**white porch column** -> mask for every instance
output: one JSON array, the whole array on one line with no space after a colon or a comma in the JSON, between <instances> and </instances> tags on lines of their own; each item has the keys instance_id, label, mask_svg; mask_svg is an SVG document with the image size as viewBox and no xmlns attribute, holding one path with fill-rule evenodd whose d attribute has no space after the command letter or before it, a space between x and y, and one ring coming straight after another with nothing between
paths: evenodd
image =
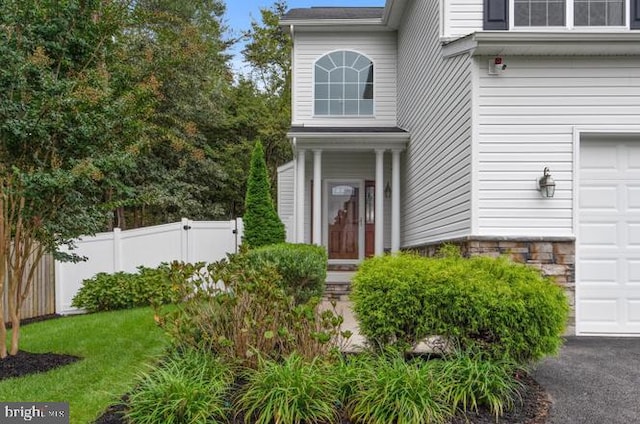
<instances>
[{"instance_id":1,"label":"white porch column","mask_svg":"<svg viewBox=\"0 0 640 424\"><path fill-rule=\"evenodd\" d=\"M322 227L322 217L321 213L322 209L322 193L321 189L322 185L322 150L314 150L314 168L313 173L314 177L313 184L313 221L312 225L313 233L313 243L320 246L322 243L322 237L321 233Z\"/></svg>"},{"instance_id":2,"label":"white porch column","mask_svg":"<svg viewBox=\"0 0 640 424\"><path fill-rule=\"evenodd\" d=\"M304 218L305 196L305 162L306 158L304 149L299 149L297 153L296 168L296 194L295 199L296 221L295 239L297 243L304 243L304 237L305 225Z\"/></svg>"},{"instance_id":3,"label":"white porch column","mask_svg":"<svg viewBox=\"0 0 640 424\"><path fill-rule=\"evenodd\" d=\"M375 229L374 236L375 242L374 255L382 255L384 252L384 171L383 167L384 163L384 149L375 149L376 157L376 170L375 193Z\"/></svg>"},{"instance_id":4,"label":"white porch column","mask_svg":"<svg viewBox=\"0 0 640 424\"><path fill-rule=\"evenodd\" d=\"M400 157L401 151L395 148L392 152L392 192L391 229L391 252L397 252L400 248Z\"/></svg>"}]
</instances>

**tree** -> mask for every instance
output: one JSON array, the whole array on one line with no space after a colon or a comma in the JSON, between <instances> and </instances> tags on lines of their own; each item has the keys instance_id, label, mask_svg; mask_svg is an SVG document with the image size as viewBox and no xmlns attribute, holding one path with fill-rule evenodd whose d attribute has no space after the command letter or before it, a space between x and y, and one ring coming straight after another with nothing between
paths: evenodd
<instances>
[{"instance_id":1,"label":"tree","mask_svg":"<svg viewBox=\"0 0 640 424\"><path fill-rule=\"evenodd\" d=\"M251 65L252 71L251 75L260 90L256 90L254 102L261 104L259 117L257 121L257 136L264 142L266 161L275 179L277 166L291 159L292 153L290 145L286 137L291 121L291 57L292 41L290 35L279 27L279 20L287 10L287 3L283 0L277 0L272 7L261 9L261 22L253 21L250 29L245 35L248 40L243 53L246 62Z\"/></svg>"},{"instance_id":2,"label":"tree","mask_svg":"<svg viewBox=\"0 0 640 424\"><path fill-rule=\"evenodd\" d=\"M270 244L285 242L285 235L284 226L277 214L272 200L269 181L262 143L257 141L252 153L245 201L244 232L243 241L250 249Z\"/></svg>"},{"instance_id":3,"label":"tree","mask_svg":"<svg viewBox=\"0 0 640 424\"><path fill-rule=\"evenodd\" d=\"M59 249L81 235L94 233L103 227L107 210L102 193L124 172L133 166L139 140L144 139L145 121L157 97L157 85L153 79L135 79L130 68L119 63L118 55L121 45L118 41L128 17L128 5L118 0L61 1L57 0L0 0L0 168L0 296L4 294L5 274L8 287L8 313L12 326L11 345L7 349L4 319L0 320L0 358L18 353L20 333L19 311L30 290L35 270L40 258L48 251L59 259L78 260L75 256L62 254ZM5 313L0 298L0 318Z\"/></svg>"}]
</instances>

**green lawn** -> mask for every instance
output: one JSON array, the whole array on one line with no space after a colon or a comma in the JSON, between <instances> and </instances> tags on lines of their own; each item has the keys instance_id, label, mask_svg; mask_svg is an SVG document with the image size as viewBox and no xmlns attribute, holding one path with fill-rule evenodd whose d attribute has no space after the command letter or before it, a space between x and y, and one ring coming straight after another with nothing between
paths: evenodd
<instances>
[{"instance_id":1,"label":"green lawn","mask_svg":"<svg viewBox=\"0 0 640 424\"><path fill-rule=\"evenodd\" d=\"M84 424L93 422L107 406L132 388L137 373L145 368L144 364L152 362L160 356L167 345L167 339L153 320L153 312L150 308L108 312L62 318L26 325L22 330L21 350L33 352L50 352L70 354L82 357L81 361L46 373L0 381L0 401L25 401L70 402L71 423Z\"/></svg>"}]
</instances>

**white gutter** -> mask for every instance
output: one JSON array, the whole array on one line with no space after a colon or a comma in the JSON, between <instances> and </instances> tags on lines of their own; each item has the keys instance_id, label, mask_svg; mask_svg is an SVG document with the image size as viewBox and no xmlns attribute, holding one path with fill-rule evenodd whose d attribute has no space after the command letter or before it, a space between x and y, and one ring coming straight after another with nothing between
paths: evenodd
<instances>
[{"instance_id":1,"label":"white gutter","mask_svg":"<svg viewBox=\"0 0 640 424\"><path fill-rule=\"evenodd\" d=\"M626 31L596 32L581 32L572 30L551 32L545 31L534 32L498 31L488 31L476 32L456 40L443 42L443 56L448 57L468 53L475 56L484 55L622 55L640 55L640 32Z\"/></svg>"}]
</instances>

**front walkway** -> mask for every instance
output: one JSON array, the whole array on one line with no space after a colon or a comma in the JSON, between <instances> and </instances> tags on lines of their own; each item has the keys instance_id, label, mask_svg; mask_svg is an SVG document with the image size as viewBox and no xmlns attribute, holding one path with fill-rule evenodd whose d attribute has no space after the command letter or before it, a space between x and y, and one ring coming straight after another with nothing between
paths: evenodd
<instances>
[{"instance_id":1,"label":"front walkway","mask_svg":"<svg viewBox=\"0 0 640 424\"><path fill-rule=\"evenodd\" d=\"M549 393L553 402L550 418L550 423L563 424L627 424L640 422L640 338L573 337L568 338L558 357L545 359L534 370L533 376Z\"/></svg>"}]
</instances>

